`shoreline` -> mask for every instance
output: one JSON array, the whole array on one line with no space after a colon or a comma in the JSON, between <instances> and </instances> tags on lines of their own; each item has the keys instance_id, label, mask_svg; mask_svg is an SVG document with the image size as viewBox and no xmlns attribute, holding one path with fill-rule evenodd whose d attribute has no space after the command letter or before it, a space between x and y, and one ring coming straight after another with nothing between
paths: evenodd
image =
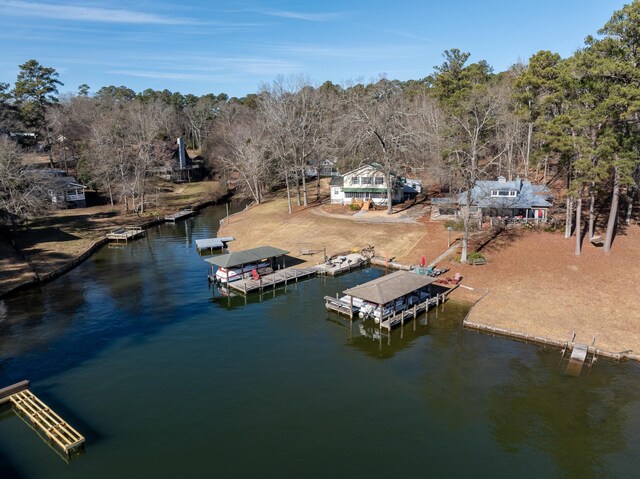
<instances>
[{"instance_id":1,"label":"shoreline","mask_svg":"<svg viewBox=\"0 0 640 479\"><path fill-rule=\"evenodd\" d=\"M110 241L105 237L93 242L78 255L71 259L52 271L45 273L39 274L35 271L32 279L27 279L15 286L4 292L0 293L0 300L7 298L16 293L45 284L59 277L72 270L94 254ZM219 204L233 197L233 192L230 191L217 198L203 200L189 206L195 211L199 211L207 207ZM135 225L140 227L145 230L157 225L165 223L164 217L159 216ZM117 227L118 223L112 223L112 227Z\"/></svg>"}]
</instances>

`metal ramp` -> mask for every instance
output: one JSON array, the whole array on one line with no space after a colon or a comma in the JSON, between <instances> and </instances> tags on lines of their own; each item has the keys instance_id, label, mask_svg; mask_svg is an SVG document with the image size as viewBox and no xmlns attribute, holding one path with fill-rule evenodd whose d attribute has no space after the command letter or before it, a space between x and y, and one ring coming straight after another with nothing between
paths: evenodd
<instances>
[{"instance_id":1,"label":"metal ramp","mask_svg":"<svg viewBox=\"0 0 640 479\"><path fill-rule=\"evenodd\" d=\"M594 336L591 345L578 343L574 342L576 334L574 333L571 340L567 342L562 351L562 355L561 364L565 359L567 362L564 374L572 376L579 377L582 373L585 364L587 364L589 373L593 365L597 360L597 350L595 347L595 338ZM566 356L570 350L570 354L567 360Z\"/></svg>"}]
</instances>

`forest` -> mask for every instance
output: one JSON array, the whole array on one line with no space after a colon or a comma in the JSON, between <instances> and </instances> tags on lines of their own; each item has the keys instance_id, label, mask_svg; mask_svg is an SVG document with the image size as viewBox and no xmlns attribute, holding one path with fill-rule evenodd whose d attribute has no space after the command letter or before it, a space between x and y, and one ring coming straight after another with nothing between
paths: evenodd
<instances>
[{"instance_id":1,"label":"forest","mask_svg":"<svg viewBox=\"0 0 640 479\"><path fill-rule=\"evenodd\" d=\"M443 52L443 61L421 80L397 81L382 76L374 81L315 84L304 76L280 77L242 98L230 98L224 93L198 96L165 90L136 92L124 86L105 86L94 92L85 84L72 94L58 94L63 85L56 70L31 59L20 66L14 85L0 84L0 216L18 220L44 214L43 188L20 159L23 148L10 138L10 132L35 132L53 161L74 158L79 181L100 192L113 205L121 205L124 211L144 211L152 192L154 171L171 161L171 147L179 135L185 137L190 148L205 157L211 170L238 178L243 189L258 203L273 189L286 188L290 213L294 201L303 206L317 199L308 197L308 168L326 158L336 159L341 171L368 162L377 162L388 177L394 173L428 178L434 194L470 191L477 181L502 175L510 179L518 177L555 186L563 197L556 197L556 211L564 212L565 236L575 235L577 255L583 239L604 230L604 252L610 252L616 229L632 220L640 182L640 0L636 0L615 13L596 35L586 37L584 46L567 59L549 51L539 51L524 64L519 63L497 74L485 60L470 62L471 54L454 48ZM465 213L462 261L466 259L471 219ZM598 223L598 212L605 211L604 220Z\"/></svg>"}]
</instances>

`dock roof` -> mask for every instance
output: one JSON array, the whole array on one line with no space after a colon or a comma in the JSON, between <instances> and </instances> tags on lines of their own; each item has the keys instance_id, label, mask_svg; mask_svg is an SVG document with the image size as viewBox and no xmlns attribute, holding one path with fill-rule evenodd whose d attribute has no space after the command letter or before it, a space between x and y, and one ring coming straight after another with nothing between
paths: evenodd
<instances>
[{"instance_id":1,"label":"dock roof","mask_svg":"<svg viewBox=\"0 0 640 479\"><path fill-rule=\"evenodd\" d=\"M225 247L228 242L236 240L234 237L216 237L218 238L197 239L195 241L197 249L211 249L220 248Z\"/></svg>"},{"instance_id":2,"label":"dock roof","mask_svg":"<svg viewBox=\"0 0 640 479\"><path fill-rule=\"evenodd\" d=\"M261 246L256 248L241 251L233 252L209 258L204 260L219 267L228 268L258 262L263 259L281 256L290 252L281 249L269 246Z\"/></svg>"},{"instance_id":3,"label":"dock roof","mask_svg":"<svg viewBox=\"0 0 640 479\"><path fill-rule=\"evenodd\" d=\"M363 300L377 304L385 304L419 289L434 282L435 278L418 274L408 271L397 271L355 287L345 290L344 293Z\"/></svg>"}]
</instances>

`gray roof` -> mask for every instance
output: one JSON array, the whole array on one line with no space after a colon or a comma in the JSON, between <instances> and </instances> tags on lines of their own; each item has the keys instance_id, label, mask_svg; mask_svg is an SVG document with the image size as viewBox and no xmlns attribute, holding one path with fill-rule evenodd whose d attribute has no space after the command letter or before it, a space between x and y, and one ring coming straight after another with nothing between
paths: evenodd
<instances>
[{"instance_id":1,"label":"gray roof","mask_svg":"<svg viewBox=\"0 0 640 479\"><path fill-rule=\"evenodd\" d=\"M330 182L330 186L337 186L342 187L344 184L344 180L342 176L333 176Z\"/></svg>"},{"instance_id":2,"label":"gray roof","mask_svg":"<svg viewBox=\"0 0 640 479\"><path fill-rule=\"evenodd\" d=\"M229 242L236 239L233 237L216 237L218 238L196 239L195 241L197 249L206 249L223 248Z\"/></svg>"},{"instance_id":3,"label":"gray roof","mask_svg":"<svg viewBox=\"0 0 640 479\"><path fill-rule=\"evenodd\" d=\"M262 246L247 250L229 253L205 259L208 262L219 267L228 268L252 263L256 263L264 259L281 256L290 252L281 249L269 246Z\"/></svg>"},{"instance_id":4,"label":"gray roof","mask_svg":"<svg viewBox=\"0 0 640 479\"><path fill-rule=\"evenodd\" d=\"M531 182L522 180L518 178L513 181L477 181L474 187L471 191L471 204L483 208L519 208L523 209L539 207L546 208L553 206L550 202L553 196L549 188L543 185L532 185ZM506 191L517 191L517 196L513 197L491 197L491 190ZM461 192L458 198L458 203L464 205L467 201L467 192Z\"/></svg>"},{"instance_id":5,"label":"gray roof","mask_svg":"<svg viewBox=\"0 0 640 479\"><path fill-rule=\"evenodd\" d=\"M396 271L396 272L386 275L361 285L345 290L344 293L363 300L377 304L384 304L406 295L434 282L435 278L423 275L419 275L413 272L407 271Z\"/></svg>"}]
</instances>

